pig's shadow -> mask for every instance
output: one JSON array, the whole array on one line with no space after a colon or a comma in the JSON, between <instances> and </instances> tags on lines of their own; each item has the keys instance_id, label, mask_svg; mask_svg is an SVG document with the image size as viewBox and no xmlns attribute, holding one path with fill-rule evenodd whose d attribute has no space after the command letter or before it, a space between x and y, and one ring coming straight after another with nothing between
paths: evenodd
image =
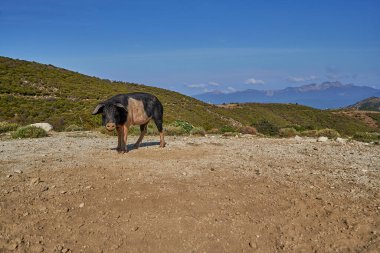
<instances>
[{"instance_id":1,"label":"pig's shadow","mask_svg":"<svg viewBox=\"0 0 380 253\"><path fill-rule=\"evenodd\" d=\"M150 141L146 142L142 142L139 146L139 148L153 146L160 145L160 142L156 141ZM128 143L127 148L129 152L136 149L134 146L134 144L129 144ZM116 150L116 148L111 148L111 150Z\"/></svg>"}]
</instances>

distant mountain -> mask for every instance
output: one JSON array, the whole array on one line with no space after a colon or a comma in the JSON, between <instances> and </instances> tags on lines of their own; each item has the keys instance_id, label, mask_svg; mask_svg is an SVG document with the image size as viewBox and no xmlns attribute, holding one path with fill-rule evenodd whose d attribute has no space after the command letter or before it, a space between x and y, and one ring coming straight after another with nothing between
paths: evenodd
<instances>
[{"instance_id":1,"label":"distant mountain","mask_svg":"<svg viewBox=\"0 0 380 253\"><path fill-rule=\"evenodd\" d=\"M373 96L380 96L380 90L365 86L357 86L350 84L343 84L339 82L325 82L321 84L310 84L298 87L289 87L279 90L257 90L251 89L229 93L220 93L210 92L197 95L193 97L205 102L214 104L231 103L255 102L264 103L295 103L321 109L334 108L340 108L345 107L363 99Z\"/></svg>"},{"instance_id":2,"label":"distant mountain","mask_svg":"<svg viewBox=\"0 0 380 253\"><path fill-rule=\"evenodd\" d=\"M380 111L380 97L372 97L365 99L358 102L354 104L347 107L346 109L362 110L367 111Z\"/></svg>"}]
</instances>

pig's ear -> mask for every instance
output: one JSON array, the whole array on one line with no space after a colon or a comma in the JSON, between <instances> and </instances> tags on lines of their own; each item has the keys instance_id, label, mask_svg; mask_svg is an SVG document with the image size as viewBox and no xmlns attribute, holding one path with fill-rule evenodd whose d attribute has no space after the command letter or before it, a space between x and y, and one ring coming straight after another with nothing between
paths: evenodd
<instances>
[{"instance_id":1,"label":"pig's ear","mask_svg":"<svg viewBox=\"0 0 380 253\"><path fill-rule=\"evenodd\" d=\"M103 112L104 104L98 104L92 113L92 115L95 115Z\"/></svg>"},{"instance_id":2,"label":"pig's ear","mask_svg":"<svg viewBox=\"0 0 380 253\"><path fill-rule=\"evenodd\" d=\"M126 107L122 104L120 103L116 103L115 106L123 109L126 111L128 111Z\"/></svg>"}]
</instances>

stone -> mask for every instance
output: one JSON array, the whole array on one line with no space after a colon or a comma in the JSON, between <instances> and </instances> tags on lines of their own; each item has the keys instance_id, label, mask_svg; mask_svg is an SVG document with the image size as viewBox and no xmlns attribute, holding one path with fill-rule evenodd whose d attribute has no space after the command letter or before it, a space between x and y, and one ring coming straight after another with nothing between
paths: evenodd
<instances>
[{"instance_id":1,"label":"stone","mask_svg":"<svg viewBox=\"0 0 380 253\"><path fill-rule=\"evenodd\" d=\"M85 204L84 203L80 203L79 207L82 208L83 208Z\"/></svg>"},{"instance_id":2,"label":"stone","mask_svg":"<svg viewBox=\"0 0 380 253\"><path fill-rule=\"evenodd\" d=\"M335 140L339 143L344 144L347 142L347 139L345 139L339 137Z\"/></svg>"},{"instance_id":3,"label":"stone","mask_svg":"<svg viewBox=\"0 0 380 253\"><path fill-rule=\"evenodd\" d=\"M298 141L302 140L302 137L301 137L297 135L293 138Z\"/></svg>"},{"instance_id":4,"label":"stone","mask_svg":"<svg viewBox=\"0 0 380 253\"><path fill-rule=\"evenodd\" d=\"M328 139L328 137L322 136L318 138L317 141L318 142L326 142Z\"/></svg>"},{"instance_id":5,"label":"stone","mask_svg":"<svg viewBox=\"0 0 380 253\"><path fill-rule=\"evenodd\" d=\"M53 126L51 124L47 123L33 123L35 124L31 124L30 126L34 126L42 129L46 131L47 132L51 131L53 128Z\"/></svg>"},{"instance_id":6,"label":"stone","mask_svg":"<svg viewBox=\"0 0 380 253\"><path fill-rule=\"evenodd\" d=\"M30 185L37 185L41 182L39 177L35 178L32 178L30 181Z\"/></svg>"}]
</instances>

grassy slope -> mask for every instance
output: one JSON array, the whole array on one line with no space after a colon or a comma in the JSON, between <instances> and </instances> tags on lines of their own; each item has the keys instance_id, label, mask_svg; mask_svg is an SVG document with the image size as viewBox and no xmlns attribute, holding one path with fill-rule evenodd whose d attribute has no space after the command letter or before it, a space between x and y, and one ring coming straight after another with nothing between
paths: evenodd
<instances>
[{"instance_id":1,"label":"grassy slope","mask_svg":"<svg viewBox=\"0 0 380 253\"><path fill-rule=\"evenodd\" d=\"M82 125L86 128L92 128L100 125L100 117L91 116L91 112L98 102L116 94L139 91L153 93L161 100L165 109L165 122L171 122L177 119L187 120L195 125L205 126L209 128L220 126L224 122L214 115L206 112L204 109L212 106L187 96L174 92L162 89L136 84L110 81L88 76L58 68L52 66L0 57L0 120L12 120L24 124L40 121L46 121L53 124L56 129L62 129L65 125L74 124Z\"/></svg>"},{"instance_id":2,"label":"grassy slope","mask_svg":"<svg viewBox=\"0 0 380 253\"><path fill-rule=\"evenodd\" d=\"M246 125L266 120L280 127L286 127L296 125L302 126L308 129L314 129L331 128L336 130L345 135L349 135L359 131L372 131L376 130L366 125L360 121L344 115L335 114L330 111L326 111L312 108L300 105L290 104L273 104L251 103L246 103L232 109L218 108L217 111Z\"/></svg>"},{"instance_id":3,"label":"grassy slope","mask_svg":"<svg viewBox=\"0 0 380 253\"><path fill-rule=\"evenodd\" d=\"M335 115L330 112L313 109L306 106L277 104L244 104L235 108L229 109L206 104L193 98L171 91L142 85L120 82L114 82L84 75L49 65L0 57L0 121L13 121L23 124L45 121L50 123L59 131L72 124L76 124L88 129L100 126L100 116L95 117L90 114L92 110L98 102L116 94L140 91L155 94L163 103L165 110L165 121L169 123L177 119L188 121L195 126L202 126L207 130L213 128L219 128L232 123L221 118L231 118L245 125L250 125L255 122L265 119L281 127L297 124L308 127L319 128L327 127L336 129L345 134L351 134L357 131L374 131L360 121L344 116Z\"/></svg>"}]
</instances>

